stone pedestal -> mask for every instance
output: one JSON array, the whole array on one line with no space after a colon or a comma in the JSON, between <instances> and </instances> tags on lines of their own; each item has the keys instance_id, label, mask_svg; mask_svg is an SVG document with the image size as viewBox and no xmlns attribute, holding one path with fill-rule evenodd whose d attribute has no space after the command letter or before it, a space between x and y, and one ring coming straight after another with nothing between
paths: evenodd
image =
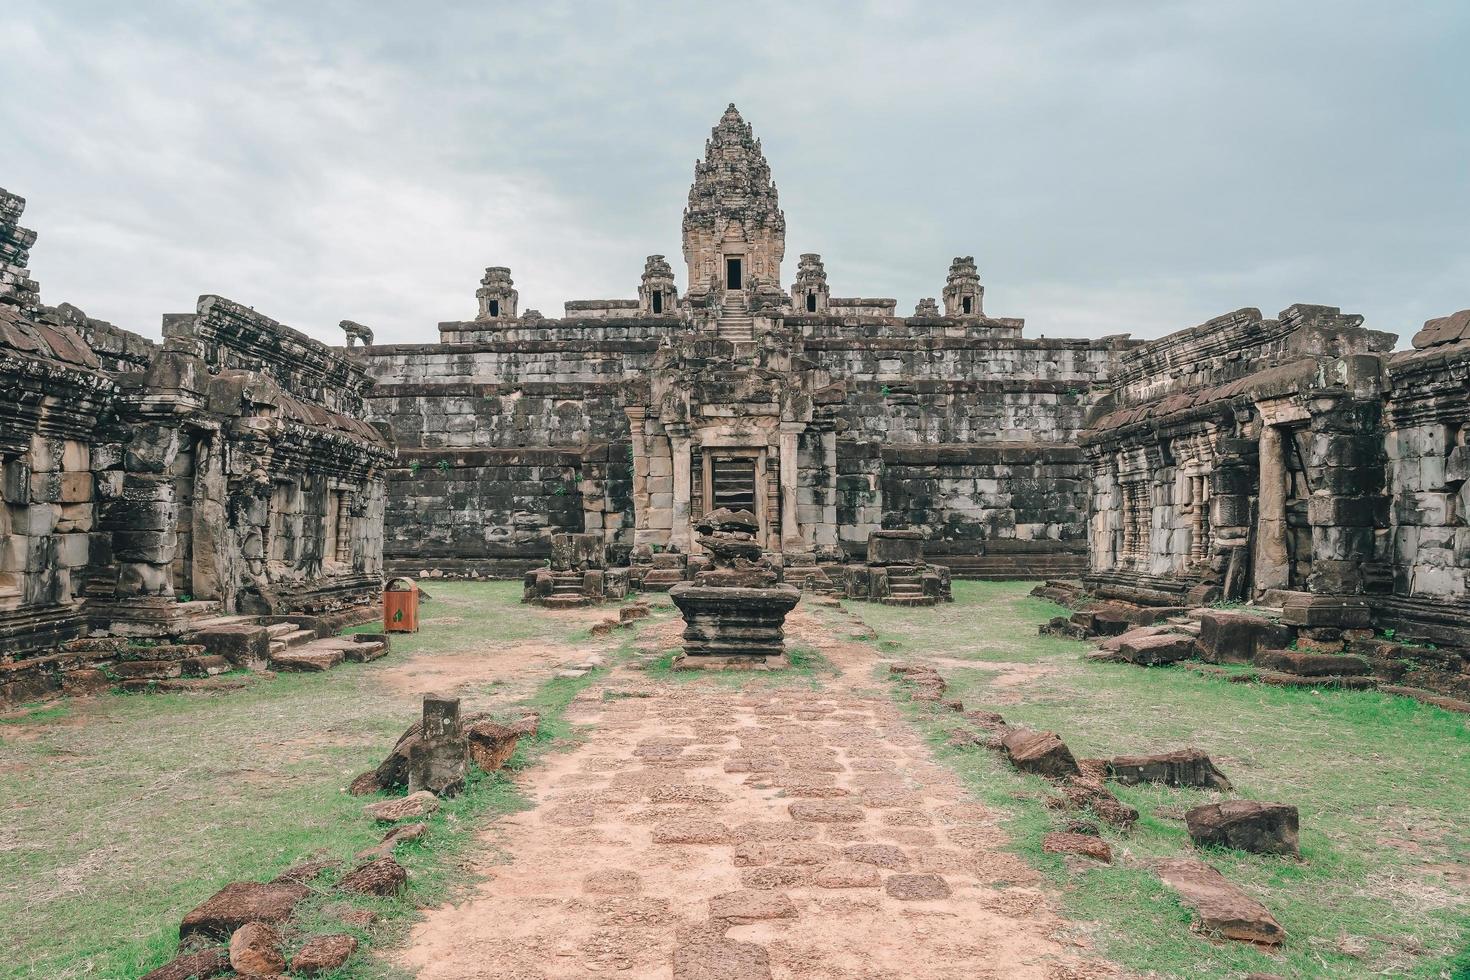
<instances>
[{"instance_id":1,"label":"stone pedestal","mask_svg":"<svg viewBox=\"0 0 1470 980\"><path fill-rule=\"evenodd\" d=\"M683 615L687 626L683 635L685 656L675 665L681 669L718 668L767 668L784 665L784 618L800 599L800 591L788 584L756 588L704 586L683 582L670 590L670 597Z\"/></svg>"},{"instance_id":2,"label":"stone pedestal","mask_svg":"<svg viewBox=\"0 0 1470 980\"><path fill-rule=\"evenodd\" d=\"M439 796L452 796L463 790L468 770L468 750L460 719L460 702L458 698L430 695L423 699L422 729L419 741L410 748L408 771L408 789L410 794L425 789Z\"/></svg>"}]
</instances>

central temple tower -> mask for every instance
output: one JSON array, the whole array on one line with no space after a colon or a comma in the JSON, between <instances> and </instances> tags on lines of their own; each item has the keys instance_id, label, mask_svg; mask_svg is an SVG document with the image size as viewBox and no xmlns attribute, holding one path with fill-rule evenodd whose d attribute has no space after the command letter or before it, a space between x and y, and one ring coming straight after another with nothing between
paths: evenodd
<instances>
[{"instance_id":1,"label":"central temple tower","mask_svg":"<svg viewBox=\"0 0 1470 980\"><path fill-rule=\"evenodd\" d=\"M780 265L784 255L785 223L773 181L759 142L732 102L712 132L702 161L696 162L695 175L683 221L683 252L688 268L689 293L693 296L750 292L753 284L780 289Z\"/></svg>"}]
</instances>

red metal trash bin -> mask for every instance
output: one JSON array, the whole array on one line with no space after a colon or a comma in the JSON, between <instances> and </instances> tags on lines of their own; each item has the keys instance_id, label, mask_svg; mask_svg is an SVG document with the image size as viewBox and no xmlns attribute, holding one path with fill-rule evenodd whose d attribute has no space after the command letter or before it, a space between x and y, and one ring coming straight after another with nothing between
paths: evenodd
<instances>
[{"instance_id":1,"label":"red metal trash bin","mask_svg":"<svg viewBox=\"0 0 1470 980\"><path fill-rule=\"evenodd\" d=\"M385 586L383 594L383 619L385 632L418 632L419 591L416 583L407 578L397 578L389 581Z\"/></svg>"}]
</instances>

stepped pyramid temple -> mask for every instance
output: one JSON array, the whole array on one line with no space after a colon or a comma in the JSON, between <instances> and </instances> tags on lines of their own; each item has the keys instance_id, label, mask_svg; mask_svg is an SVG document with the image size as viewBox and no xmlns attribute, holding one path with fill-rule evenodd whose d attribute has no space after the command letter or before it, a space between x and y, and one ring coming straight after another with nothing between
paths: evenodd
<instances>
[{"instance_id":1,"label":"stepped pyramid temple","mask_svg":"<svg viewBox=\"0 0 1470 980\"><path fill-rule=\"evenodd\" d=\"M629 267L628 298L568 301L558 319L521 309L510 268L487 267L464 318L441 322L431 343L373 345L371 328L345 319L346 345L331 348L236 302L204 295L192 313L164 316L162 342L149 341L66 305L46 306L25 267L36 234L19 226L23 200L0 192L0 454L0 697L21 698L101 679L108 638L126 634L185 641L232 658L241 643L269 660L295 632L319 632L375 602L385 575L517 578L551 563L562 587L597 597L684 581L705 561L695 528L715 510L748 511L766 558L787 583L867 597L942 596L950 577L1074 579L1092 600L1127 609L1173 609L1231 599L1270 607L1291 627L1346 634L1386 628L1436 644L1396 650L1430 686L1469 692L1470 574L1470 310L1431 321L1397 354L1394 338L1333 307L1295 304L1271 319L1248 307L1156 340L1028 338L1021 319L989 315L977 262L965 256L934 272L937 294L902 315L894 298L834 294L818 253L787 261L785 216L762 144L732 105L713 128L695 168L682 225L682 274L661 254Z\"/></svg>"}]
</instances>

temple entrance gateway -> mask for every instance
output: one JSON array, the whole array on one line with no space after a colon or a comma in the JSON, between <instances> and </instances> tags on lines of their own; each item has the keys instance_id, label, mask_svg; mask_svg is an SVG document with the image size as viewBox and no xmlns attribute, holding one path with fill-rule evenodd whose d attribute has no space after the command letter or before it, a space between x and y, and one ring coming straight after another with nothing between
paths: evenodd
<instances>
[{"instance_id":1,"label":"temple entrance gateway","mask_svg":"<svg viewBox=\"0 0 1470 980\"><path fill-rule=\"evenodd\" d=\"M727 256L725 261L726 267L726 289L733 291L743 289L742 262L741 258L736 256Z\"/></svg>"}]
</instances>

